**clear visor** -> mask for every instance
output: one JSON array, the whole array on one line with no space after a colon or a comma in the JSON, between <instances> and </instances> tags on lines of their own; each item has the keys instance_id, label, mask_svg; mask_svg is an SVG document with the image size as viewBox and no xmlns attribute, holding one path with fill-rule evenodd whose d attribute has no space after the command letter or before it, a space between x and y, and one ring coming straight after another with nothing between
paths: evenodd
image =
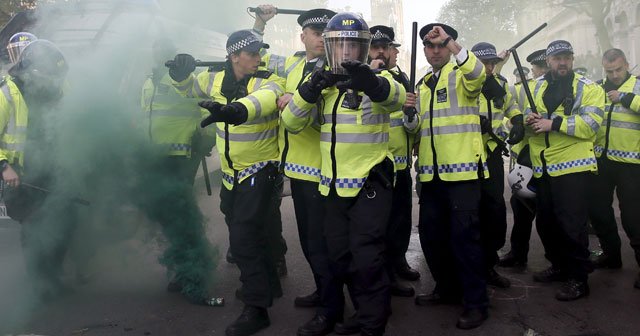
<instances>
[{"instance_id":1,"label":"clear visor","mask_svg":"<svg viewBox=\"0 0 640 336\"><path fill-rule=\"evenodd\" d=\"M324 33L326 57L332 73L339 75L348 75L348 72L340 64L350 60L366 63L367 61L371 39L371 34L367 31L333 31Z\"/></svg>"},{"instance_id":2,"label":"clear visor","mask_svg":"<svg viewBox=\"0 0 640 336\"><path fill-rule=\"evenodd\" d=\"M7 47L7 49L11 63L16 63L21 53L31 41L22 41L18 42L10 43Z\"/></svg>"}]
</instances>

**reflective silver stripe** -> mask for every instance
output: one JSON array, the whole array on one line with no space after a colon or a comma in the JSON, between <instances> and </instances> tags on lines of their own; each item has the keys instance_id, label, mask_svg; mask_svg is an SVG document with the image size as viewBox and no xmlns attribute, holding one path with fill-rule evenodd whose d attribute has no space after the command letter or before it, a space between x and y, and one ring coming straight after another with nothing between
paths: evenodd
<instances>
[{"instance_id":1,"label":"reflective silver stripe","mask_svg":"<svg viewBox=\"0 0 640 336\"><path fill-rule=\"evenodd\" d=\"M215 78L218 73L216 72L212 72L210 73L209 74L209 81L206 92L204 92L204 97L206 97L208 98L211 94L213 90L213 86L215 81Z\"/></svg>"},{"instance_id":2,"label":"reflective silver stripe","mask_svg":"<svg viewBox=\"0 0 640 336\"><path fill-rule=\"evenodd\" d=\"M399 103L400 95L400 87L397 81L393 80L392 79L391 83L393 83L395 91L394 96L392 101L387 104L387 105L391 106L395 105Z\"/></svg>"},{"instance_id":3,"label":"reflective silver stripe","mask_svg":"<svg viewBox=\"0 0 640 336\"><path fill-rule=\"evenodd\" d=\"M193 83L188 82L184 84L175 84L174 86L177 90L182 91L187 91ZM194 79L195 81L195 78Z\"/></svg>"},{"instance_id":4,"label":"reflective silver stripe","mask_svg":"<svg viewBox=\"0 0 640 336\"><path fill-rule=\"evenodd\" d=\"M575 116L571 116L571 117L566 118L567 124L567 134L573 136L575 135Z\"/></svg>"},{"instance_id":5,"label":"reflective silver stripe","mask_svg":"<svg viewBox=\"0 0 640 336\"><path fill-rule=\"evenodd\" d=\"M481 130L479 124L462 124L458 125L452 125L433 127L433 134L435 135L454 134L474 132L480 132ZM421 135L424 137L430 136L432 131L428 128L423 128L421 131Z\"/></svg>"},{"instance_id":6,"label":"reflective silver stripe","mask_svg":"<svg viewBox=\"0 0 640 336\"><path fill-rule=\"evenodd\" d=\"M385 132L386 133L336 133L336 142L341 143L366 143L371 144L388 142L389 138L389 134ZM326 142L331 142L332 134L328 132L322 132L321 135L321 141Z\"/></svg>"},{"instance_id":7,"label":"reflective silver stripe","mask_svg":"<svg viewBox=\"0 0 640 336\"><path fill-rule=\"evenodd\" d=\"M352 125L357 123L357 119L356 115L350 114L336 114L336 124L350 124ZM325 120L332 120L332 114L325 114Z\"/></svg>"},{"instance_id":8,"label":"reflective silver stripe","mask_svg":"<svg viewBox=\"0 0 640 336\"><path fill-rule=\"evenodd\" d=\"M604 111L597 107L593 106L587 106L583 107L580 107L579 112L580 110L580 114L590 113L594 113L603 118L604 118Z\"/></svg>"},{"instance_id":9,"label":"reflective silver stripe","mask_svg":"<svg viewBox=\"0 0 640 336\"><path fill-rule=\"evenodd\" d=\"M385 113L379 114L373 113L372 102L368 96L364 96L362 102L362 113L361 117L362 121L361 121L363 125L374 125L379 124L388 123L390 119L390 113Z\"/></svg>"},{"instance_id":10,"label":"reflective silver stripe","mask_svg":"<svg viewBox=\"0 0 640 336\"><path fill-rule=\"evenodd\" d=\"M270 90L274 92L278 96L282 94L283 92L280 86L276 83L272 81L268 83L264 85L265 86L258 89L261 89Z\"/></svg>"},{"instance_id":11,"label":"reflective silver stripe","mask_svg":"<svg viewBox=\"0 0 640 336\"><path fill-rule=\"evenodd\" d=\"M374 125L381 124L389 122L389 115L385 113L381 114L367 113L369 114L362 114L361 119L362 125ZM357 115L353 114L336 114L336 124L344 124L353 125L357 124ZM324 115L325 120L332 120L333 116L328 113ZM402 120L400 120L401 124L402 126Z\"/></svg>"},{"instance_id":12,"label":"reflective silver stripe","mask_svg":"<svg viewBox=\"0 0 640 336\"><path fill-rule=\"evenodd\" d=\"M294 99L291 99L289 103L288 102L288 107L292 114L296 117L301 118L306 118L309 113L310 112L299 107L295 104Z\"/></svg>"},{"instance_id":13,"label":"reflective silver stripe","mask_svg":"<svg viewBox=\"0 0 640 336\"><path fill-rule=\"evenodd\" d=\"M636 82L634 86L633 93L637 95L640 95L640 79L636 79Z\"/></svg>"},{"instance_id":14,"label":"reflective silver stripe","mask_svg":"<svg viewBox=\"0 0 640 336\"><path fill-rule=\"evenodd\" d=\"M390 122L390 127L397 127L405 125L403 119L391 119Z\"/></svg>"},{"instance_id":15,"label":"reflective silver stripe","mask_svg":"<svg viewBox=\"0 0 640 336\"><path fill-rule=\"evenodd\" d=\"M153 117L181 117L186 118L184 117L195 118L200 118L201 114L197 111L187 111L189 112L173 110L158 109L154 109L151 113L152 118Z\"/></svg>"},{"instance_id":16,"label":"reflective silver stripe","mask_svg":"<svg viewBox=\"0 0 640 336\"><path fill-rule=\"evenodd\" d=\"M278 132L277 128L255 133L229 133L229 141L245 142L249 142L258 141L269 139L277 136ZM221 138L225 139L226 132L221 129L217 129L216 132Z\"/></svg>"},{"instance_id":17,"label":"reflective silver stripe","mask_svg":"<svg viewBox=\"0 0 640 336\"><path fill-rule=\"evenodd\" d=\"M286 69L286 71L285 75L288 76L291 72L292 71L296 68L297 65L304 61L305 61L305 57L301 57L300 59L293 63L290 67Z\"/></svg>"},{"instance_id":18,"label":"reflective silver stripe","mask_svg":"<svg viewBox=\"0 0 640 336\"><path fill-rule=\"evenodd\" d=\"M203 92L202 88L201 88L198 80L195 80L193 87L195 89L191 92L195 91L195 97L205 98L209 98L205 92Z\"/></svg>"},{"instance_id":19,"label":"reflective silver stripe","mask_svg":"<svg viewBox=\"0 0 640 336\"><path fill-rule=\"evenodd\" d=\"M416 102L416 106L415 107L418 114L422 113L421 112L420 96L420 92L419 87L421 86L418 86L415 91Z\"/></svg>"},{"instance_id":20,"label":"reflective silver stripe","mask_svg":"<svg viewBox=\"0 0 640 336\"><path fill-rule=\"evenodd\" d=\"M266 123L270 122L279 118L279 114L278 113L274 113L265 117L257 118L251 121L243 123L242 125L254 125Z\"/></svg>"},{"instance_id":21,"label":"reflective silver stripe","mask_svg":"<svg viewBox=\"0 0 640 336\"><path fill-rule=\"evenodd\" d=\"M14 104L12 96L11 96L9 87L7 83L6 82L1 86L1 90L5 96L5 97L10 105L11 103L12 107L13 107Z\"/></svg>"},{"instance_id":22,"label":"reflective silver stripe","mask_svg":"<svg viewBox=\"0 0 640 336\"><path fill-rule=\"evenodd\" d=\"M260 88L262 84L263 78L256 78L256 80L254 84L253 89L252 91L254 92L260 89Z\"/></svg>"},{"instance_id":23,"label":"reflective silver stripe","mask_svg":"<svg viewBox=\"0 0 640 336\"><path fill-rule=\"evenodd\" d=\"M436 109L433 112L435 117L447 117L454 116L471 115L475 115L479 113L479 107L475 106L465 106L463 107Z\"/></svg>"},{"instance_id":24,"label":"reflective silver stripe","mask_svg":"<svg viewBox=\"0 0 640 336\"><path fill-rule=\"evenodd\" d=\"M262 113L262 106L260 102L255 96L249 95L244 98L246 98L254 105L255 113L255 118L260 118Z\"/></svg>"},{"instance_id":25,"label":"reflective silver stripe","mask_svg":"<svg viewBox=\"0 0 640 336\"><path fill-rule=\"evenodd\" d=\"M482 61L481 63L479 59L476 59L476 63L472 72L468 74L464 74L464 77L468 80L473 80L478 78L481 74L483 67Z\"/></svg>"},{"instance_id":26,"label":"reflective silver stripe","mask_svg":"<svg viewBox=\"0 0 640 336\"><path fill-rule=\"evenodd\" d=\"M544 80L542 79L537 81L536 86L534 90L534 94L533 96L535 102L535 97L539 96L538 95L538 93L544 82ZM523 89L524 91L524 88Z\"/></svg>"},{"instance_id":27,"label":"reflective silver stripe","mask_svg":"<svg viewBox=\"0 0 640 336\"><path fill-rule=\"evenodd\" d=\"M584 82L583 82L579 80L576 92L576 98L574 104L572 108L572 111L574 111L579 108L582 104L582 100L584 91Z\"/></svg>"},{"instance_id":28,"label":"reflective silver stripe","mask_svg":"<svg viewBox=\"0 0 640 336\"><path fill-rule=\"evenodd\" d=\"M281 75L285 74L285 57L278 55L273 55L273 53L270 57L268 66L267 68L271 71L279 75Z\"/></svg>"},{"instance_id":29,"label":"reflective silver stripe","mask_svg":"<svg viewBox=\"0 0 640 336\"><path fill-rule=\"evenodd\" d=\"M25 147L24 143L9 143L2 141L4 142L0 142L0 146L5 150L16 151L20 151L20 152L24 151L24 147Z\"/></svg>"},{"instance_id":30,"label":"reflective silver stripe","mask_svg":"<svg viewBox=\"0 0 640 336\"><path fill-rule=\"evenodd\" d=\"M459 106L456 89L456 71L458 70L454 70L449 73L448 78L448 93L447 91L449 101L450 103L450 108L453 109L457 108Z\"/></svg>"},{"instance_id":31,"label":"reflective silver stripe","mask_svg":"<svg viewBox=\"0 0 640 336\"><path fill-rule=\"evenodd\" d=\"M594 120L591 116L587 115L582 115L582 119L589 125L594 132L597 132L600 126L597 121Z\"/></svg>"},{"instance_id":32,"label":"reflective silver stripe","mask_svg":"<svg viewBox=\"0 0 640 336\"><path fill-rule=\"evenodd\" d=\"M640 124L631 122L627 122L611 120L611 127L621 128L626 129L636 130L640 130Z\"/></svg>"}]
</instances>

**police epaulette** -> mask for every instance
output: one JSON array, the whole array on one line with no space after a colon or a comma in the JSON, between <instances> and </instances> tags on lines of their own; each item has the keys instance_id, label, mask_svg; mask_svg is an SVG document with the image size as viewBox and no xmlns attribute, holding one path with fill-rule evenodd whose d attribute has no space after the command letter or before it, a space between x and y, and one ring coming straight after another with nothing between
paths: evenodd
<instances>
[{"instance_id":1,"label":"police epaulette","mask_svg":"<svg viewBox=\"0 0 640 336\"><path fill-rule=\"evenodd\" d=\"M253 76L253 77L267 79L273 74L271 71L265 70L258 70Z\"/></svg>"},{"instance_id":2,"label":"police epaulette","mask_svg":"<svg viewBox=\"0 0 640 336\"><path fill-rule=\"evenodd\" d=\"M430 72L426 74L424 74L426 75L421 78L420 79L416 84L416 88L417 87L423 84L424 80L426 77L427 76L432 73Z\"/></svg>"},{"instance_id":3,"label":"police epaulette","mask_svg":"<svg viewBox=\"0 0 640 336\"><path fill-rule=\"evenodd\" d=\"M583 82L583 83L588 85L593 84L595 83L590 79L587 78L583 76L582 76L577 79L582 82Z\"/></svg>"},{"instance_id":4,"label":"police epaulette","mask_svg":"<svg viewBox=\"0 0 640 336\"><path fill-rule=\"evenodd\" d=\"M298 51L296 52L295 52L293 56L297 57L301 57L306 56L306 51Z\"/></svg>"}]
</instances>

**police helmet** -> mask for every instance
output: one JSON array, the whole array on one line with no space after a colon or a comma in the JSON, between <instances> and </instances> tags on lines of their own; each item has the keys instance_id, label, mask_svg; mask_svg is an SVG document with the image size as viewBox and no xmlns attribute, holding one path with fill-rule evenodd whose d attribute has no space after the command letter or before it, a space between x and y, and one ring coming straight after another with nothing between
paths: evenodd
<instances>
[{"instance_id":1,"label":"police helmet","mask_svg":"<svg viewBox=\"0 0 640 336\"><path fill-rule=\"evenodd\" d=\"M342 75L346 75L349 73L342 67L341 63L351 60L366 63L369 51L369 47L371 42L371 35L368 25L360 15L349 12L337 13L328 23L323 33L327 61L333 74Z\"/></svg>"},{"instance_id":2,"label":"police helmet","mask_svg":"<svg viewBox=\"0 0 640 336\"><path fill-rule=\"evenodd\" d=\"M513 193L518 197L525 199L531 199L535 198L536 194L535 187L531 184L533 176L533 171L530 167L517 163L516 163L508 174L507 179Z\"/></svg>"},{"instance_id":3,"label":"police helmet","mask_svg":"<svg viewBox=\"0 0 640 336\"><path fill-rule=\"evenodd\" d=\"M26 32L18 32L10 37L9 42L6 48L7 48L8 53L11 63L16 63L20 54L29 44L37 39L36 35Z\"/></svg>"}]
</instances>

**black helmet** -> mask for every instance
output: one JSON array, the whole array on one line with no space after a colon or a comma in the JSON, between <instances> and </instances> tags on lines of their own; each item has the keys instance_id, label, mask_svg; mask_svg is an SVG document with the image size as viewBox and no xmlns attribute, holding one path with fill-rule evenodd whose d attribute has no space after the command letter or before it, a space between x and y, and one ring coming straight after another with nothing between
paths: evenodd
<instances>
[{"instance_id":1,"label":"black helmet","mask_svg":"<svg viewBox=\"0 0 640 336\"><path fill-rule=\"evenodd\" d=\"M361 61L359 62L366 63L371 41L371 35L368 25L360 15L349 12L345 12L337 14L331 18L324 31L324 36L326 55L332 73L343 75L347 74L346 70L341 66L341 63L350 60Z\"/></svg>"},{"instance_id":2,"label":"black helmet","mask_svg":"<svg viewBox=\"0 0 640 336\"><path fill-rule=\"evenodd\" d=\"M32 42L22 51L15 65L8 70L11 76L20 78L24 80L32 79L32 77L45 78L52 80L59 80L64 79L68 70L68 66L64 57L60 50L50 41L40 39Z\"/></svg>"}]
</instances>

